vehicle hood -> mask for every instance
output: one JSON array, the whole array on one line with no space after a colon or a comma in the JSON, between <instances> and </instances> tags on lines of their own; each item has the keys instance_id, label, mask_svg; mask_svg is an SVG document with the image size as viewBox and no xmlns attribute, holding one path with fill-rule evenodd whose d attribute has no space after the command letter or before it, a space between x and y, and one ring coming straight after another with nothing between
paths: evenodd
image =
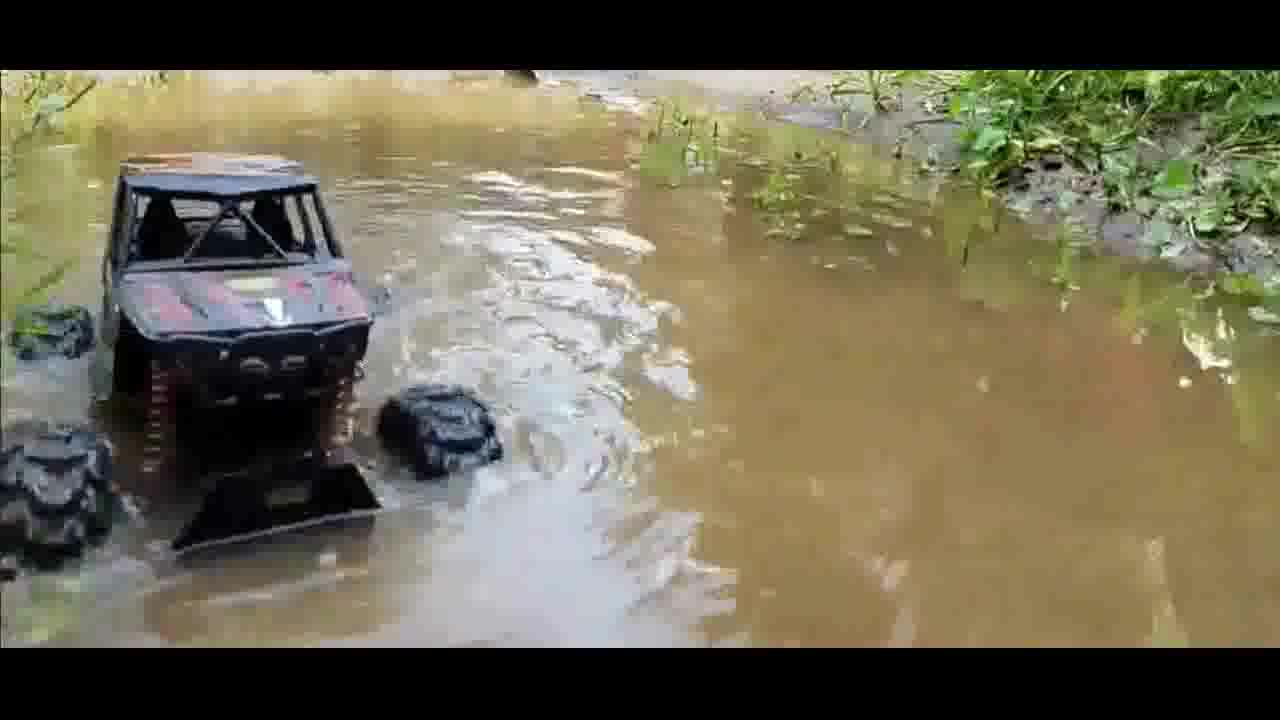
<instances>
[{"instance_id":1,"label":"vehicle hood","mask_svg":"<svg viewBox=\"0 0 1280 720\"><path fill-rule=\"evenodd\" d=\"M149 272L126 275L118 286L117 299L122 310L145 337L176 333L215 333L323 325L370 318L370 310L366 299L358 289L349 267L295 267L248 270Z\"/></svg>"}]
</instances>

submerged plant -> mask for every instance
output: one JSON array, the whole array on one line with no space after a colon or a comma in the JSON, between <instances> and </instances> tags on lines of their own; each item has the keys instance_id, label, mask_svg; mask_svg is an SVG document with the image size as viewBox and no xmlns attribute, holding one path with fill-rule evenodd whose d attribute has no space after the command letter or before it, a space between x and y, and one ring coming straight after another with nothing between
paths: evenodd
<instances>
[{"instance_id":1,"label":"submerged plant","mask_svg":"<svg viewBox=\"0 0 1280 720\"><path fill-rule=\"evenodd\" d=\"M678 105L672 104L670 108L665 103L660 105L655 127L649 133L639 167L640 171L671 187L678 187L692 175L715 175L719 168L720 124L718 120L686 114Z\"/></svg>"}]
</instances>

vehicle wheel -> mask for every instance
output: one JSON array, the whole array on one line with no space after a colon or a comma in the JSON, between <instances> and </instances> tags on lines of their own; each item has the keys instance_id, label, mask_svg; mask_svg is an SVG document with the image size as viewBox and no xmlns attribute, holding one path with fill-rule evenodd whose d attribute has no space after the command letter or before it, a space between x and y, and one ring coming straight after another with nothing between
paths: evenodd
<instances>
[{"instance_id":1,"label":"vehicle wheel","mask_svg":"<svg viewBox=\"0 0 1280 720\"><path fill-rule=\"evenodd\" d=\"M19 359L26 361L36 361L57 356L76 359L93 348L95 341L94 323L91 313L87 308L72 305L51 304L39 306L24 306L17 309L9 337L9 341Z\"/></svg>"},{"instance_id":2,"label":"vehicle wheel","mask_svg":"<svg viewBox=\"0 0 1280 720\"><path fill-rule=\"evenodd\" d=\"M383 444L388 450L411 458L420 479L430 479L480 466L501 459L503 451L494 422L487 408L468 390L455 385L428 384L409 387L387 401L381 409L378 421L378 434Z\"/></svg>"},{"instance_id":3,"label":"vehicle wheel","mask_svg":"<svg viewBox=\"0 0 1280 720\"><path fill-rule=\"evenodd\" d=\"M30 420L4 429L4 448L0 456L0 555L52 570L68 559L78 557L86 548L103 540L111 528L117 495L112 482L113 449L108 440L90 429L64 423Z\"/></svg>"}]
</instances>

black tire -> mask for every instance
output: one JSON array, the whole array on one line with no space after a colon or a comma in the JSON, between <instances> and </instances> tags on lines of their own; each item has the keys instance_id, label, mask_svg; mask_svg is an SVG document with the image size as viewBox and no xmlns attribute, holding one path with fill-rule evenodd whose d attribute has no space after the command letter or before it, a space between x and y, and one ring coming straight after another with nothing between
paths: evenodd
<instances>
[{"instance_id":1,"label":"black tire","mask_svg":"<svg viewBox=\"0 0 1280 720\"><path fill-rule=\"evenodd\" d=\"M55 569L67 560L81 556L86 548L102 541L110 531L115 515L117 494L112 483L113 448L106 438L84 427L44 421L27 421L4 429L3 450L0 454L0 557L42 569Z\"/></svg>"},{"instance_id":2,"label":"black tire","mask_svg":"<svg viewBox=\"0 0 1280 720\"><path fill-rule=\"evenodd\" d=\"M51 304L38 306L24 306L17 309L8 341L19 359L30 362L60 356L73 359L81 356L93 348L95 344L95 332L92 314L87 308L72 305Z\"/></svg>"},{"instance_id":3,"label":"black tire","mask_svg":"<svg viewBox=\"0 0 1280 720\"><path fill-rule=\"evenodd\" d=\"M494 422L487 408L469 391L459 386L439 384L427 384L409 387L387 401L379 411L378 434L383 445L391 452L410 458L420 479L425 480L475 468L502 459L503 450Z\"/></svg>"}]
</instances>

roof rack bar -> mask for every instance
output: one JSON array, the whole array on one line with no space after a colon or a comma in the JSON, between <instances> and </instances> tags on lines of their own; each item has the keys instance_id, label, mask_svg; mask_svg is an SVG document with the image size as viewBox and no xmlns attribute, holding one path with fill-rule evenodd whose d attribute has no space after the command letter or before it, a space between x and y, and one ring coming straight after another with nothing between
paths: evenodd
<instances>
[{"instance_id":1,"label":"roof rack bar","mask_svg":"<svg viewBox=\"0 0 1280 720\"><path fill-rule=\"evenodd\" d=\"M288 174L301 174L304 168L300 162L276 155L259 154L199 152L188 153L150 154L131 156L121 161L120 168L122 174L146 174L157 173L239 175Z\"/></svg>"}]
</instances>

